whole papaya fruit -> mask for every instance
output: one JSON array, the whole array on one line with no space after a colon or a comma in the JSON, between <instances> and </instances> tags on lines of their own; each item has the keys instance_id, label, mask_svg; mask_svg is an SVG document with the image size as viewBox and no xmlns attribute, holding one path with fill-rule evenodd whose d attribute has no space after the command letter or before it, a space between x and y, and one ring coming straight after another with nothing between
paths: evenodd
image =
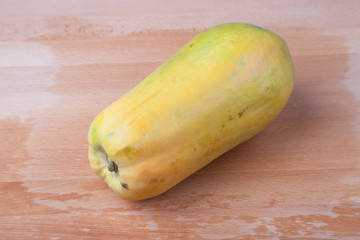
<instances>
[{"instance_id":1,"label":"whole papaya fruit","mask_svg":"<svg viewBox=\"0 0 360 240\"><path fill-rule=\"evenodd\" d=\"M255 135L265 128L278 115L285 105L292 91L294 83L293 64L286 44L280 37L269 31L253 25L241 23L229 23L212 27L197 35L173 56L136 86L100 113L91 124L88 136L89 146L89 159L93 171L103 179L115 193L128 200L140 200L156 196L166 191L222 154Z\"/></svg>"}]
</instances>

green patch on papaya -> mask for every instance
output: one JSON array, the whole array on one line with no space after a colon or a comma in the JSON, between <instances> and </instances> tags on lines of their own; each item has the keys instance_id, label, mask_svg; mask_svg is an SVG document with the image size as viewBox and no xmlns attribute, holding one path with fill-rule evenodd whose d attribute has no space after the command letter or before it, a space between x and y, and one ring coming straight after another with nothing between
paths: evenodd
<instances>
[{"instance_id":1,"label":"green patch on papaya","mask_svg":"<svg viewBox=\"0 0 360 240\"><path fill-rule=\"evenodd\" d=\"M243 54L240 58L239 62L238 63L238 67L241 68L244 64L244 56Z\"/></svg>"}]
</instances>

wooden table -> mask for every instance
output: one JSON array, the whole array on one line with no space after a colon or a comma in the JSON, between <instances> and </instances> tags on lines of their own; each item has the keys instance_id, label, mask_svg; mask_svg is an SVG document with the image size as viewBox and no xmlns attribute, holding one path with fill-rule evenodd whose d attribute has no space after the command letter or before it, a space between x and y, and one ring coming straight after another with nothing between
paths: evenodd
<instances>
[{"instance_id":1,"label":"wooden table","mask_svg":"<svg viewBox=\"0 0 360 240\"><path fill-rule=\"evenodd\" d=\"M0 1L0 239L360 239L360 16L360 5L358 1L156 1L52 1L39 0L35 1ZM206 28L222 23L235 21L252 23L272 30L287 41L295 66L295 86L292 96L283 112L265 131L224 155L159 197L139 202L129 202L119 198L91 171L87 156L87 133L90 122L104 108L138 83L194 36Z\"/></svg>"}]
</instances>

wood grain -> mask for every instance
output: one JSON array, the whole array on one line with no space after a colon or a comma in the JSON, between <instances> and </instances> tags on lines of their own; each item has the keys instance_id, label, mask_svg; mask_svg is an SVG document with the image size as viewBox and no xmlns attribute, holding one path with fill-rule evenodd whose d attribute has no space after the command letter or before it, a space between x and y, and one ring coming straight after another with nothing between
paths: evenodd
<instances>
[{"instance_id":1,"label":"wood grain","mask_svg":"<svg viewBox=\"0 0 360 240\"><path fill-rule=\"evenodd\" d=\"M34 1L0 1L0 181L0 239L360 239L360 67L360 5L358 1L212 1L51 1L38 0ZM235 21L253 23L274 31L287 41L295 66L295 87L289 103L277 119L262 133L227 153L161 196L140 202L128 202L119 198L91 171L87 157L87 133L90 122L104 108L138 83L194 36L206 28L222 23Z\"/></svg>"}]
</instances>

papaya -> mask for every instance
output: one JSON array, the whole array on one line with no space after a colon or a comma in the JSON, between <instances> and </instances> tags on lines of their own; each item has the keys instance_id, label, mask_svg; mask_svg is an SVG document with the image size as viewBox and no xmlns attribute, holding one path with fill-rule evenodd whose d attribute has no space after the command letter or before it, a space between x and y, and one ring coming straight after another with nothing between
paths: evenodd
<instances>
[{"instance_id":1,"label":"papaya","mask_svg":"<svg viewBox=\"0 0 360 240\"><path fill-rule=\"evenodd\" d=\"M283 39L270 31L254 25L242 23L227 23L212 27L198 34L168 60L132 89L99 113L91 124L88 135L90 164L93 171L104 180L113 191L121 197L128 200L142 200L162 194L224 153L257 134L273 121L285 106L291 94L294 83L294 70L288 47Z\"/></svg>"}]
</instances>

